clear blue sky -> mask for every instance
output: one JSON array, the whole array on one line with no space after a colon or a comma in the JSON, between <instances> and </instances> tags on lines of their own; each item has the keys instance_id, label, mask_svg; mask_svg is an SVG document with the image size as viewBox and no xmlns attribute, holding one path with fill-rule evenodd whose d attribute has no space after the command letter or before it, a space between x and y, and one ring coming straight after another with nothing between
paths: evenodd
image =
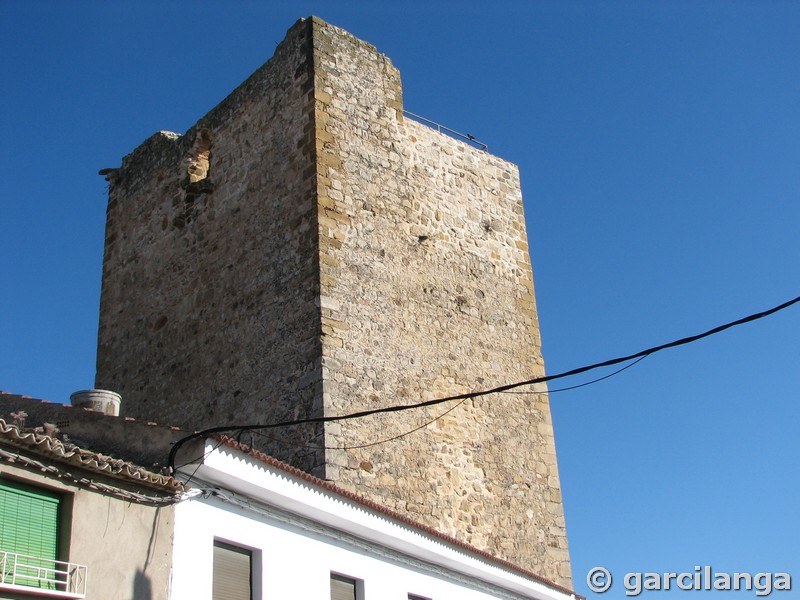
<instances>
[{"instance_id":1,"label":"clear blue sky","mask_svg":"<svg viewBox=\"0 0 800 600\"><path fill-rule=\"evenodd\" d=\"M3 229L0 250L0 389L66 403L71 392L93 386L106 195L100 168L118 166L122 157L158 129L183 132L273 54L276 43L299 17L315 14L378 46L402 72L406 108L488 142L491 151L520 166L547 370L555 373L666 342L778 304L800 293L800 2L609 1L451 2L19 2L0 1L0 223ZM800 305L768 318L653 357L604 382L551 396L576 591L587 594L585 576L590 567L603 564L619 577L630 571L685 571L704 564L721 571L790 571L800 581L799 439ZM625 597L619 585L604 597Z\"/></svg>"}]
</instances>

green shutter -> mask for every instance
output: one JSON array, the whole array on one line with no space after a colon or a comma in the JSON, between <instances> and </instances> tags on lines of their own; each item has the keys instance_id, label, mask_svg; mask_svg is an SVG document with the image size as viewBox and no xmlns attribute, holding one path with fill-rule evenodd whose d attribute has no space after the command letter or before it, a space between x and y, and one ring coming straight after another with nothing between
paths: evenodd
<instances>
[{"instance_id":1,"label":"green shutter","mask_svg":"<svg viewBox=\"0 0 800 600\"><path fill-rule=\"evenodd\" d=\"M0 550L52 560L56 560L58 551L58 520L59 496L51 492L7 480L0 480Z\"/></svg>"}]
</instances>

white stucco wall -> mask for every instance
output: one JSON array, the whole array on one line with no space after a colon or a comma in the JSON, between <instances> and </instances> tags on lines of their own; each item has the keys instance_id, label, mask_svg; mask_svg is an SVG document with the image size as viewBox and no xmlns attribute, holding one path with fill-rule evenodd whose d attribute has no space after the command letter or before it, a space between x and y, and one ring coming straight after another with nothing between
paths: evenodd
<instances>
[{"instance_id":1,"label":"white stucco wall","mask_svg":"<svg viewBox=\"0 0 800 600\"><path fill-rule=\"evenodd\" d=\"M196 469L192 483L210 489L216 486L228 501L218 496L198 497L176 505L172 572L170 599L211 599L214 539L253 550L254 599L293 598L325 600L330 597L330 573L334 572L363 581L363 600L407 600L409 593L435 600L482 600L490 598L514 598L569 599L570 595L509 571L406 525L231 449L208 444L204 464ZM191 465L191 474L197 465Z\"/></svg>"},{"instance_id":2,"label":"white stucco wall","mask_svg":"<svg viewBox=\"0 0 800 600\"><path fill-rule=\"evenodd\" d=\"M364 599L407 600L409 593L437 599L482 600L493 596L440 580L407 567L369 556L365 551L294 527L274 522L257 522L247 516L230 511L222 502L212 500L185 502L177 511L171 599L191 598L198 600L211 599L213 542L218 539L254 550L255 598L283 598L328 599L330 592L330 573L334 572L363 580Z\"/></svg>"}]
</instances>

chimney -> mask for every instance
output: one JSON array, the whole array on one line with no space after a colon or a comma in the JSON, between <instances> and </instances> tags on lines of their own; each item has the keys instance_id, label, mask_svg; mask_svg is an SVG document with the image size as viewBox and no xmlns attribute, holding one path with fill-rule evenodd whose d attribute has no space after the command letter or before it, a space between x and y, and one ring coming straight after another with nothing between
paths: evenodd
<instances>
[{"instance_id":1,"label":"chimney","mask_svg":"<svg viewBox=\"0 0 800 600\"><path fill-rule=\"evenodd\" d=\"M71 405L77 408L91 409L91 410L113 416L119 416L120 411L121 397L118 393L108 390L91 389L73 392L70 397Z\"/></svg>"}]
</instances>

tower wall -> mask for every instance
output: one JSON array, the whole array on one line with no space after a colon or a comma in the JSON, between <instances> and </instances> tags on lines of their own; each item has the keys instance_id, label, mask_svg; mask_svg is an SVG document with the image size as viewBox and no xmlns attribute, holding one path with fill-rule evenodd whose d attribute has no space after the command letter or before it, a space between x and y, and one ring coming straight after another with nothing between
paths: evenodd
<instances>
[{"instance_id":1,"label":"tower wall","mask_svg":"<svg viewBox=\"0 0 800 600\"><path fill-rule=\"evenodd\" d=\"M227 423L247 423L298 418L322 414L318 293L318 249L315 191L314 93L310 25L304 21L294 26L276 50L274 57L182 136L159 132L123 160L122 168L110 177L96 384L121 393L125 415L196 429ZM310 471L320 471L321 452L276 442L270 449L277 457ZM270 436L320 446L321 426L268 432Z\"/></svg>"},{"instance_id":2,"label":"tower wall","mask_svg":"<svg viewBox=\"0 0 800 600\"><path fill-rule=\"evenodd\" d=\"M544 375L518 170L514 165L403 117L399 73L374 48L327 24L317 23L314 38L318 164L324 401L326 414L340 414L452 395ZM553 434L546 394L494 394L467 402L343 422L326 427L326 442L327 452L327 476L355 491L367 490L385 505L412 513L426 524L561 581L570 574Z\"/></svg>"},{"instance_id":3,"label":"tower wall","mask_svg":"<svg viewBox=\"0 0 800 600\"><path fill-rule=\"evenodd\" d=\"M306 416L332 416L483 389L544 374L518 171L514 165L403 117L400 76L387 57L346 32L311 17L293 27L273 58L183 137L159 133L126 158L110 190L100 334L97 387L119 391L130 415L196 428L228 424L265 423ZM270 430L252 441L271 454L393 508L443 532L567 585L571 579L549 405L544 388L535 393L492 395L470 401L304 428Z\"/></svg>"}]
</instances>

